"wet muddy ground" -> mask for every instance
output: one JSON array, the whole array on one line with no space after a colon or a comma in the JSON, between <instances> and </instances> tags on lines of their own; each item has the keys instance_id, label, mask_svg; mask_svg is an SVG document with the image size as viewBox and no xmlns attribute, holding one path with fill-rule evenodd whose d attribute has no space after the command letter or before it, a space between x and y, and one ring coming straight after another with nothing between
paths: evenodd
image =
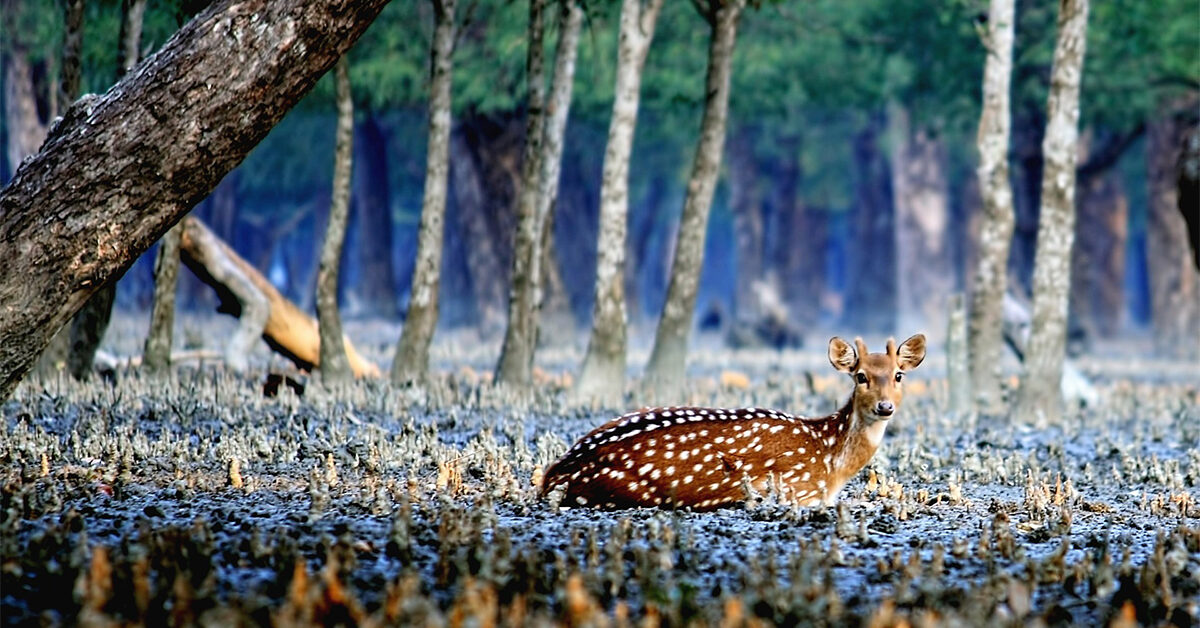
<instances>
[{"instance_id":1,"label":"wet muddy ground","mask_svg":"<svg viewBox=\"0 0 1200 628\"><path fill-rule=\"evenodd\" d=\"M3 624L228 621L291 624L352 622L412 625L480 625L561 622L577 625L795 623L848 625L944 622L955 624L1196 624L1200 604L1200 366L1112 359L1080 362L1101 389L1098 407L1071 410L1041 428L948 413L938 356L913 374L905 404L873 461L844 491L836 509L795 509L765 495L743 506L710 513L561 509L538 496L532 479L575 439L612 416L613 410L569 408L563 392L579 351L546 352L539 387L526 396L495 389L482 374L491 358L468 339L456 339L436 354L441 374L427 388L403 390L372 381L330 391L310 380L303 395L262 396L262 382L275 363L238 376L211 364L185 364L164 380L121 368L115 382L30 381L0 408L0 545ZM849 386L813 350L788 353L701 351L695 361L688 403L718 406L759 405L806 413L827 413L843 401ZM387 340L365 346L383 361Z\"/></svg>"}]
</instances>

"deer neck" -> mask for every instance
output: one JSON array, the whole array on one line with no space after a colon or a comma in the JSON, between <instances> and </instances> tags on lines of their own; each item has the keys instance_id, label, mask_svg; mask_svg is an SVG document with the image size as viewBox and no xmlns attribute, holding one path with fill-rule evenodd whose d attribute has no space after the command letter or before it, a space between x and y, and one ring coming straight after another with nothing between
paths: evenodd
<instances>
[{"instance_id":1,"label":"deer neck","mask_svg":"<svg viewBox=\"0 0 1200 628\"><path fill-rule=\"evenodd\" d=\"M867 416L857 410L853 393L848 402L838 413L840 419L847 422L848 426L845 436L840 444L836 457L835 473L848 479L864 467L880 446L889 420L882 420Z\"/></svg>"}]
</instances>

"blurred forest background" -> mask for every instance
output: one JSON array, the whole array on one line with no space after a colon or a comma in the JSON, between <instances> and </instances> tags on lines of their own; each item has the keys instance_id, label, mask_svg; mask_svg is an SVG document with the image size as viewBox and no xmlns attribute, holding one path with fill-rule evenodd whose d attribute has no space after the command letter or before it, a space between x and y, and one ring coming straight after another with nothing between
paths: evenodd
<instances>
[{"instance_id":1,"label":"blurred forest background","mask_svg":"<svg viewBox=\"0 0 1200 628\"><path fill-rule=\"evenodd\" d=\"M770 3L745 11L738 34L724 160L708 230L696 317L710 322L757 316L756 281L771 285L798 329L838 326L866 333L944 332L947 298L972 286L980 208L975 145L985 53L979 37L988 13L984 0L807 0ZM1108 0L1092 6L1082 90L1070 328L1076 346L1125 334L1155 336L1161 348L1195 353L1169 322L1155 323L1180 290L1198 290L1188 252L1156 240L1148 226L1159 211L1178 223L1179 170L1199 167L1200 8L1194 0ZM504 329L525 121L526 3L482 0L460 8L453 77L453 114L440 327L475 327L496 338ZM393 1L348 55L355 114L351 210L340 283L343 316L401 318L409 298L424 185L430 44L435 11L429 2ZM313 312L319 249L329 211L336 116L332 72L194 212L302 308ZM648 334L662 308L679 217L701 116L709 29L689 2L666 2L648 55L630 171L626 290L632 328ZM618 1L587 2L553 230L544 316L559 316L572 342L582 342L592 314L601 176L615 78ZM1017 220L1009 266L1013 282L1028 291L1032 277L1042 166L1042 142L1057 10L1055 1L1019 0L1014 57L1010 162ZM62 9L57 2L4 0L2 181L8 181L35 139L64 107L57 92L63 35ZM81 92L104 92L117 77L122 2L96 0L85 3ZM151 0L146 7L141 53L151 53L205 3L192 0ZM117 308L145 311L153 300L153 250L131 268L118 285ZM179 302L186 308L210 309L217 303L210 288L182 272ZM545 46L552 59L558 23L550 18ZM1175 159L1189 137L1192 165Z\"/></svg>"}]
</instances>

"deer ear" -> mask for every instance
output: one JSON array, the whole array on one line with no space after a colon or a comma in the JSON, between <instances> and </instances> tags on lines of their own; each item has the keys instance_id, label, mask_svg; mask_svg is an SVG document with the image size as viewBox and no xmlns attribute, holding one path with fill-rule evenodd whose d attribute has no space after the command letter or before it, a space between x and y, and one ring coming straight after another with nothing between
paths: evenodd
<instances>
[{"instance_id":1,"label":"deer ear","mask_svg":"<svg viewBox=\"0 0 1200 628\"><path fill-rule=\"evenodd\" d=\"M906 371L914 369L921 364L926 354L926 342L924 334L915 334L903 342L897 350L897 362L900 369Z\"/></svg>"},{"instance_id":2,"label":"deer ear","mask_svg":"<svg viewBox=\"0 0 1200 628\"><path fill-rule=\"evenodd\" d=\"M830 362L836 370L847 373L852 373L858 362L858 356L853 347L848 343L839 337L833 337L829 342L828 355Z\"/></svg>"}]
</instances>

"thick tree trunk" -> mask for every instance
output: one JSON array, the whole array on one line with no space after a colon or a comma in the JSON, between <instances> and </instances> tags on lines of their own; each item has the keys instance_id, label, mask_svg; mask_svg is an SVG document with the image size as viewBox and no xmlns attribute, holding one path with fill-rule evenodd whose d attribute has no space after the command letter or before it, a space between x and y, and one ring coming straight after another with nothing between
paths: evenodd
<instances>
[{"instance_id":1,"label":"thick tree trunk","mask_svg":"<svg viewBox=\"0 0 1200 628\"><path fill-rule=\"evenodd\" d=\"M636 123L644 64L664 0L623 0L619 23L618 55L613 107L603 163L597 244L597 259L591 335L578 382L572 394L578 402L618 406L623 395L626 366L627 332L625 256L629 184L629 163Z\"/></svg>"},{"instance_id":2,"label":"thick tree trunk","mask_svg":"<svg viewBox=\"0 0 1200 628\"><path fill-rule=\"evenodd\" d=\"M154 294L150 325L144 348L143 364L150 372L163 372L169 368L172 345L176 298L182 225L177 224L168 231L160 241L154 268Z\"/></svg>"},{"instance_id":3,"label":"thick tree trunk","mask_svg":"<svg viewBox=\"0 0 1200 628\"><path fill-rule=\"evenodd\" d=\"M893 275L885 271L896 266L894 205L889 164L880 147L881 135L886 125L886 114L881 111L872 115L867 124L854 138L854 151L856 167L855 196L852 220L852 235L848 252L849 268L843 320L845 324L872 333L892 333L895 327L896 289Z\"/></svg>"},{"instance_id":4,"label":"thick tree trunk","mask_svg":"<svg viewBox=\"0 0 1200 628\"><path fill-rule=\"evenodd\" d=\"M182 262L203 282L217 293L220 304L218 310L239 318L242 324L225 348L226 361L238 371L246 368L248 355L256 339L260 337L274 350L290 360L299 368L309 370L320 366L320 333L317 321L288 300L259 272L196 218L188 216L182 222L180 250ZM350 367L356 377L379 377L379 368L359 355L349 340L343 336L342 341Z\"/></svg>"},{"instance_id":5,"label":"thick tree trunk","mask_svg":"<svg viewBox=\"0 0 1200 628\"><path fill-rule=\"evenodd\" d=\"M486 184L486 177L470 146L464 131L451 133L450 144L450 177L452 181L451 191L457 216L458 230L465 240L466 262L476 314L476 325L484 337L489 337L503 327L503 288L505 284L504 259L493 221L489 219L488 206L493 200L495 189Z\"/></svg>"},{"instance_id":6,"label":"thick tree trunk","mask_svg":"<svg viewBox=\"0 0 1200 628\"><path fill-rule=\"evenodd\" d=\"M342 57L335 67L335 76L337 107L337 125L335 137L335 152L330 211L320 255L316 294L320 341L321 379L330 382L338 382L350 379L350 369L342 343L337 341L343 337L338 303L339 269L348 220L353 149L354 114L347 59Z\"/></svg>"},{"instance_id":7,"label":"thick tree trunk","mask_svg":"<svg viewBox=\"0 0 1200 628\"><path fill-rule=\"evenodd\" d=\"M369 115L359 127L359 136L355 143L356 149L354 176L356 192L351 211L357 215L360 278L357 291L360 301L369 313L392 320L398 315L396 292L396 273L393 262L393 229L385 135L380 122L375 115Z\"/></svg>"},{"instance_id":8,"label":"thick tree trunk","mask_svg":"<svg viewBox=\"0 0 1200 628\"><path fill-rule=\"evenodd\" d=\"M387 0L312 0L304 3L281 0L218 0L177 32L159 51L103 96L84 98L74 104L51 133L42 149L0 193L0 259L6 260L8 271L0 279L0 302L28 305L0 319L0 398L7 398L49 340L100 286L119 275L215 186L266 134L356 40L385 5Z\"/></svg>"},{"instance_id":9,"label":"thick tree trunk","mask_svg":"<svg viewBox=\"0 0 1200 628\"><path fill-rule=\"evenodd\" d=\"M971 378L970 386L979 412L998 414L1002 406L999 365L1002 357L1003 299L1008 282L1007 271L1010 247L1015 221L1008 157L1011 125L1010 101L1015 15L1015 0L991 0L986 35L983 40L986 56L982 95L983 103L977 135L979 162L976 170L982 203L978 259L969 314L969 355Z\"/></svg>"},{"instance_id":10,"label":"thick tree trunk","mask_svg":"<svg viewBox=\"0 0 1200 628\"><path fill-rule=\"evenodd\" d=\"M1192 262L1186 225L1180 211L1181 202L1179 185L1187 174L1181 170L1181 151L1187 132L1186 125L1173 114L1174 108L1162 107L1157 118L1149 124L1146 149L1149 213L1147 229L1147 257L1151 302L1151 322L1156 349L1163 354L1179 358L1194 357L1200 336L1200 276Z\"/></svg>"},{"instance_id":11,"label":"thick tree trunk","mask_svg":"<svg viewBox=\"0 0 1200 628\"><path fill-rule=\"evenodd\" d=\"M430 55L431 70L426 174L417 252L412 279L411 293L406 318L391 370L391 380L395 384L424 379L429 369L429 348L438 321L440 285L450 147L452 79L456 0L433 0L435 23Z\"/></svg>"},{"instance_id":12,"label":"thick tree trunk","mask_svg":"<svg viewBox=\"0 0 1200 628\"><path fill-rule=\"evenodd\" d=\"M521 185L516 204L517 227L514 241L512 271L510 277L508 321L496 373L497 382L515 386L526 386L531 382L533 357L536 340L536 292L539 286L538 263L540 259L539 247L541 231L538 210L539 179L542 173L544 135L543 122L545 114L544 55L543 49L545 0L530 0L526 71L528 93L525 144L523 152Z\"/></svg>"},{"instance_id":13,"label":"thick tree trunk","mask_svg":"<svg viewBox=\"0 0 1200 628\"><path fill-rule=\"evenodd\" d=\"M738 23L747 0L712 0L698 3L712 29L709 48L705 106L701 126L701 136L696 151L677 237L668 291L656 333L654 346L647 369L647 388L662 399L675 398L683 384L688 343L703 261L706 227L719 172L724 144L732 60Z\"/></svg>"},{"instance_id":14,"label":"thick tree trunk","mask_svg":"<svg viewBox=\"0 0 1200 628\"><path fill-rule=\"evenodd\" d=\"M925 329L936 343L947 328L948 299L954 284L954 272L947 235L949 220L949 191L946 173L944 146L931 130L911 128L908 111L897 107L890 119L897 131L898 145L892 153L892 167L896 230L896 256L895 277L897 300L897 326L906 335L917 329Z\"/></svg>"},{"instance_id":15,"label":"thick tree trunk","mask_svg":"<svg viewBox=\"0 0 1200 628\"><path fill-rule=\"evenodd\" d=\"M1077 153L1080 78L1083 68L1089 0L1062 0L1057 25L1057 36L1047 110L1047 122L1043 151L1045 161L1034 274L1032 331L1025 360L1025 369L1016 410L1017 420L1043 424L1062 412L1061 384L1065 354L1066 324L1069 297L1071 248L1073 244L1075 215L1075 182Z\"/></svg>"}]
</instances>

